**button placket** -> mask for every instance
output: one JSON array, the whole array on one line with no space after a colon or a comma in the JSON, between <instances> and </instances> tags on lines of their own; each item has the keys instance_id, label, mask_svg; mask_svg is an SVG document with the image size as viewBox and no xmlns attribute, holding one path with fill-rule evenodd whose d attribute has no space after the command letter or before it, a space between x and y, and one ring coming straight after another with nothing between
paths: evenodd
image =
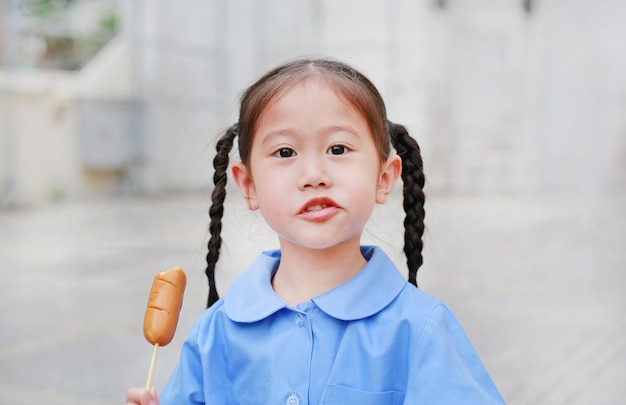
<instances>
[{"instance_id":1,"label":"button placket","mask_svg":"<svg viewBox=\"0 0 626 405\"><path fill-rule=\"evenodd\" d=\"M303 318L302 314L298 313L295 316L295 322L297 326L302 326L304 321L303 322Z\"/></svg>"},{"instance_id":2,"label":"button placket","mask_svg":"<svg viewBox=\"0 0 626 405\"><path fill-rule=\"evenodd\" d=\"M297 376L292 374L291 377L290 389L287 393L286 402L287 405L299 405L307 403L306 399L301 399L296 392L300 389L306 390L310 382L308 379L308 372L304 370L310 369L310 358L312 341L311 340L308 315L305 309L300 308L296 309L294 308L291 314L294 327L292 331L294 339L303 339L301 343L309 342L306 344L300 344L293 348L290 358L290 364L296 362L301 365L308 363L307 367L295 367L294 371Z\"/></svg>"}]
</instances>

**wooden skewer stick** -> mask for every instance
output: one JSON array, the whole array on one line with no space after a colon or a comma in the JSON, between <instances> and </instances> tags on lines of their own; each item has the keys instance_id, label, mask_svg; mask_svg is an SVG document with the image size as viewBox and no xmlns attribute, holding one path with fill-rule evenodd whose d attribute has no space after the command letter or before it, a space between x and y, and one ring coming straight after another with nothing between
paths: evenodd
<instances>
[{"instance_id":1,"label":"wooden skewer stick","mask_svg":"<svg viewBox=\"0 0 626 405\"><path fill-rule=\"evenodd\" d=\"M152 381L157 355L159 344L160 343L155 343L150 366L146 386L146 390L150 390L152 385Z\"/></svg>"}]
</instances>

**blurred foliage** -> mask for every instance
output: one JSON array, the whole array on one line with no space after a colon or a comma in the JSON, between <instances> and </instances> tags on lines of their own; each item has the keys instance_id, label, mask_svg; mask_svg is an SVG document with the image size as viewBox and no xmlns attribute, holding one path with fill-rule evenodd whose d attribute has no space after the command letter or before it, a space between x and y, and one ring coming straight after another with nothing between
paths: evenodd
<instances>
[{"instance_id":1,"label":"blurred foliage","mask_svg":"<svg viewBox=\"0 0 626 405\"><path fill-rule=\"evenodd\" d=\"M75 0L19 0L18 4L21 13L27 15L44 19L52 19L60 17L64 15L71 4Z\"/></svg>"},{"instance_id":2,"label":"blurred foliage","mask_svg":"<svg viewBox=\"0 0 626 405\"><path fill-rule=\"evenodd\" d=\"M113 12L111 12L106 15L102 17L99 24L101 29L107 32L112 32L110 33L116 32L117 29L118 19L117 13Z\"/></svg>"},{"instance_id":3,"label":"blurred foliage","mask_svg":"<svg viewBox=\"0 0 626 405\"><path fill-rule=\"evenodd\" d=\"M119 20L115 7L115 3L111 1L110 7L103 11L102 7L94 9L95 17L91 27L77 31L75 22L77 17L72 15L72 7L78 5L78 0L18 0L16 4L20 22L13 34L14 44L10 60L0 62L9 63L15 67L28 68L32 67L48 69L75 70L79 69L87 63L117 32Z\"/></svg>"}]
</instances>

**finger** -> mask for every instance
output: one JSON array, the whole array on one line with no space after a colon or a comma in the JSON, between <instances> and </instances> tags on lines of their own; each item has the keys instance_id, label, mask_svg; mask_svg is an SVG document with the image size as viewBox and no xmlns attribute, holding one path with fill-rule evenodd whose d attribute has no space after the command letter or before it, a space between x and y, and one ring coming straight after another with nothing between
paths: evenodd
<instances>
[{"instance_id":1,"label":"finger","mask_svg":"<svg viewBox=\"0 0 626 405\"><path fill-rule=\"evenodd\" d=\"M146 387L132 387L127 390L126 397L126 401L127 405L148 404L148 402L152 397L151 393L144 388Z\"/></svg>"},{"instance_id":2,"label":"finger","mask_svg":"<svg viewBox=\"0 0 626 405\"><path fill-rule=\"evenodd\" d=\"M148 405L159 405L158 395L156 390L154 386L152 386L150 392L151 398L148 403Z\"/></svg>"}]
</instances>

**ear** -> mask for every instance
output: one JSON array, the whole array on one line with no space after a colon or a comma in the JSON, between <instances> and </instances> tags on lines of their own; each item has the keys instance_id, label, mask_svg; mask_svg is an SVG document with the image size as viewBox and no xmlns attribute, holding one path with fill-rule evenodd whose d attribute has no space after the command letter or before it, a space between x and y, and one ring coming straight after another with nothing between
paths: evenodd
<instances>
[{"instance_id":1,"label":"ear","mask_svg":"<svg viewBox=\"0 0 626 405\"><path fill-rule=\"evenodd\" d=\"M388 195L391 193L396 182L400 176L402 169L401 157L395 155L389 157L382 165L376 192L376 203L380 204L384 204L387 200Z\"/></svg>"},{"instance_id":2,"label":"ear","mask_svg":"<svg viewBox=\"0 0 626 405\"><path fill-rule=\"evenodd\" d=\"M256 192L252 179L249 175L246 166L241 162L234 162L231 167L232 172L234 180L247 203L249 210L256 210L259 208L257 203Z\"/></svg>"}]
</instances>

